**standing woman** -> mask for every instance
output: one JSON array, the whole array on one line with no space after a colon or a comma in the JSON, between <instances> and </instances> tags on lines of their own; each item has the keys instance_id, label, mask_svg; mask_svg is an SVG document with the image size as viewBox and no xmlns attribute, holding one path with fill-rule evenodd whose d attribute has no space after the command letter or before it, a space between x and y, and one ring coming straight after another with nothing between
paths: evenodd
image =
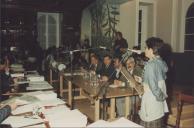
<instances>
[{"instance_id":1,"label":"standing woman","mask_svg":"<svg viewBox=\"0 0 194 128\"><path fill-rule=\"evenodd\" d=\"M164 124L164 116L167 111L168 113L168 108L166 102L167 95L166 92L166 83L165 85L166 73L168 69L168 68L165 62L160 58L161 51L164 45L164 41L159 38L153 37L146 39L146 43L145 56L149 59L147 63L144 68L143 80L144 92L143 96L142 97L141 108L139 112L140 118L141 119L140 124L144 126L146 128L161 128L165 127Z\"/></svg>"}]
</instances>

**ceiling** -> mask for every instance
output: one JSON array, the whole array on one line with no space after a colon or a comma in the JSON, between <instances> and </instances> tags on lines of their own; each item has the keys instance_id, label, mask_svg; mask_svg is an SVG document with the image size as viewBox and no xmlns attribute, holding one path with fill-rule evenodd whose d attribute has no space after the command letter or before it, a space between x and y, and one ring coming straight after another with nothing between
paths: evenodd
<instances>
[{"instance_id":1,"label":"ceiling","mask_svg":"<svg viewBox=\"0 0 194 128\"><path fill-rule=\"evenodd\" d=\"M64 17L63 24L72 26L76 26L80 24L81 14L82 10L90 4L96 0L0 0L1 4L1 21L3 25L5 22L9 22L9 24L16 25L18 25L20 21L22 21L26 24L30 25L35 22L36 22L36 18L37 12L58 12L63 14L63 19Z\"/></svg>"},{"instance_id":2,"label":"ceiling","mask_svg":"<svg viewBox=\"0 0 194 128\"><path fill-rule=\"evenodd\" d=\"M78 12L82 10L84 8L96 0L1 0L1 6L2 8L13 9L31 10L36 11L45 11L68 12Z\"/></svg>"}]
</instances>

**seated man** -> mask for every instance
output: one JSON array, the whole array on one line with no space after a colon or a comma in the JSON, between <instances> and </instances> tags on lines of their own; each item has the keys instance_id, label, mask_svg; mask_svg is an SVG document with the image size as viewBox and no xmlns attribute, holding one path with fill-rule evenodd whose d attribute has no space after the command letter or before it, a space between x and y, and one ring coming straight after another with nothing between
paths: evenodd
<instances>
[{"instance_id":1,"label":"seated man","mask_svg":"<svg viewBox=\"0 0 194 128\"><path fill-rule=\"evenodd\" d=\"M114 65L116 72L115 74L114 85L117 85L119 87L126 86L128 84L126 78L122 75L120 71L123 66L121 62L121 59L118 57L117 56L114 60ZM120 117L125 116L125 98L123 97L118 97L120 98L116 98L116 104L117 112L117 116ZM131 110L130 107L129 109Z\"/></svg>"},{"instance_id":2,"label":"seated man","mask_svg":"<svg viewBox=\"0 0 194 128\"><path fill-rule=\"evenodd\" d=\"M120 70L122 67L123 66L120 59L118 58L116 58L114 62L114 66L115 66L117 72L116 75L114 82L115 85L122 86L130 86L130 85L127 81L127 80L120 72ZM133 57L129 57L126 61L126 63L125 63L127 71L135 77L136 81L141 82L142 80L139 74L140 74L139 72L143 71L138 69L140 68L136 68L135 61ZM116 101L117 111L118 117L124 116L125 112L125 106L124 108L125 102L125 100L122 96L121 98L117 98ZM133 114L134 110L133 106L135 106L136 100L135 96L134 98L133 96L130 100L130 102L131 104L129 109L130 111L129 115Z\"/></svg>"},{"instance_id":3,"label":"seated man","mask_svg":"<svg viewBox=\"0 0 194 128\"><path fill-rule=\"evenodd\" d=\"M142 74L143 68L142 68L136 64L136 63L135 59L131 56L126 60L126 63L125 63L127 71L133 76L138 83L141 83L142 81ZM136 108L139 101L139 97L138 96L135 96L131 97L131 115L130 113L131 117L129 117L134 119L133 115L136 114Z\"/></svg>"},{"instance_id":4,"label":"seated man","mask_svg":"<svg viewBox=\"0 0 194 128\"><path fill-rule=\"evenodd\" d=\"M0 91L3 95L5 93L9 93L10 89L10 79L9 68L6 66L0 70L0 80L1 82ZM0 99L1 101L4 100L8 99L10 97L8 96L1 96Z\"/></svg>"},{"instance_id":5,"label":"seated man","mask_svg":"<svg viewBox=\"0 0 194 128\"><path fill-rule=\"evenodd\" d=\"M137 65L136 66L136 62L134 58L133 57L129 57L126 61L126 63L125 63L127 71L134 76L135 80L140 83L142 82L142 77L141 79L143 69Z\"/></svg>"},{"instance_id":6,"label":"seated man","mask_svg":"<svg viewBox=\"0 0 194 128\"><path fill-rule=\"evenodd\" d=\"M107 55L104 56L103 61L102 67L100 73L101 77L103 81L107 81L113 79L115 71L112 61L111 56L107 54Z\"/></svg>"},{"instance_id":7,"label":"seated man","mask_svg":"<svg viewBox=\"0 0 194 128\"><path fill-rule=\"evenodd\" d=\"M97 55L93 54L95 55L93 55L90 57L91 63L89 67L89 70L96 72L94 73L97 74L98 76L98 73L99 75L102 67L102 64L99 59Z\"/></svg>"}]
</instances>

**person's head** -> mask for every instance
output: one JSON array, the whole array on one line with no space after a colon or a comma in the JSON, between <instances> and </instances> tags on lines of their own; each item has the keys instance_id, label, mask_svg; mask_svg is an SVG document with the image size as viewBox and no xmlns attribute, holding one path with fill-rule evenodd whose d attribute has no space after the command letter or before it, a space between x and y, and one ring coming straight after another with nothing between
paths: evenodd
<instances>
[{"instance_id":1,"label":"person's head","mask_svg":"<svg viewBox=\"0 0 194 128\"><path fill-rule=\"evenodd\" d=\"M103 63L106 65L110 65L111 63L111 56L109 55L105 55L103 59Z\"/></svg>"},{"instance_id":2,"label":"person's head","mask_svg":"<svg viewBox=\"0 0 194 128\"><path fill-rule=\"evenodd\" d=\"M120 40L122 37L122 33L120 32L116 32L116 39Z\"/></svg>"},{"instance_id":3,"label":"person's head","mask_svg":"<svg viewBox=\"0 0 194 128\"><path fill-rule=\"evenodd\" d=\"M93 52L91 52L89 56L90 56L90 59L93 55L97 55Z\"/></svg>"},{"instance_id":4,"label":"person's head","mask_svg":"<svg viewBox=\"0 0 194 128\"><path fill-rule=\"evenodd\" d=\"M121 59L120 57L115 57L114 60L114 67L116 68L120 68L122 66Z\"/></svg>"},{"instance_id":5,"label":"person's head","mask_svg":"<svg viewBox=\"0 0 194 128\"><path fill-rule=\"evenodd\" d=\"M136 62L135 64L135 59L133 57L129 57L126 61L125 66L126 64L126 68L130 71L134 69Z\"/></svg>"},{"instance_id":6,"label":"person's head","mask_svg":"<svg viewBox=\"0 0 194 128\"><path fill-rule=\"evenodd\" d=\"M148 38L146 41L145 56L149 58L150 59L156 56L160 56L162 47L164 46L164 41L162 39L155 37L151 37L152 38Z\"/></svg>"},{"instance_id":7,"label":"person's head","mask_svg":"<svg viewBox=\"0 0 194 128\"><path fill-rule=\"evenodd\" d=\"M91 56L91 64L95 64L93 65L98 64L99 59L97 55L96 56L95 54Z\"/></svg>"}]
</instances>

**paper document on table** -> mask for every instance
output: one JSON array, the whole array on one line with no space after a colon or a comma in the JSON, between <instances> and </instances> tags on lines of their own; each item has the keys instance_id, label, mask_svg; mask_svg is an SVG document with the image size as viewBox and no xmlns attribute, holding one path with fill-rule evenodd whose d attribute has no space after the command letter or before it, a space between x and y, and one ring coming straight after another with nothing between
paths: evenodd
<instances>
[{"instance_id":1,"label":"paper document on table","mask_svg":"<svg viewBox=\"0 0 194 128\"><path fill-rule=\"evenodd\" d=\"M27 75L38 75L39 74L36 70L32 70L30 71L26 71Z\"/></svg>"},{"instance_id":2,"label":"paper document on table","mask_svg":"<svg viewBox=\"0 0 194 128\"><path fill-rule=\"evenodd\" d=\"M31 75L33 76L28 76L27 79L31 81L45 81L44 76L35 76Z\"/></svg>"},{"instance_id":3,"label":"paper document on table","mask_svg":"<svg viewBox=\"0 0 194 128\"><path fill-rule=\"evenodd\" d=\"M128 127L139 128L143 128L143 126L140 126L140 125L133 122L123 117L110 123L110 127Z\"/></svg>"},{"instance_id":4,"label":"paper document on table","mask_svg":"<svg viewBox=\"0 0 194 128\"><path fill-rule=\"evenodd\" d=\"M42 82L38 81L39 82L35 81L37 82L32 81L34 82L29 82L29 87L28 85L27 90L40 90L53 89L53 88L49 83L45 81L40 81Z\"/></svg>"},{"instance_id":5,"label":"paper document on table","mask_svg":"<svg viewBox=\"0 0 194 128\"><path fill-rule=\"evenodd\" d=\"M33 111L33 107L34 108L38 105L36 104L32 103L34 104L30 104L18 107L14 110L12 111L12 115L16 115L25 113L32 112Z\"/></svg>"},{"instance_id":6,"label":"paper document on table","mask_svg":"<svg viewBox=\"0 0 194 128\"><path fill-rule=\"evenodd\" d=\"M49 121L50 126L53 127L65 127L63 126L68 127L86 127L87 121L87 117L78 110L77 109L75 110L68 110L64 109L66 110L61 110L60 114L59 112L58 112L51 114L45 115L46 119L50 120Z\"/></svg>"},{"instance_id":7,"label":"paper document on table","mask_svg":"<svg viewBox=\"0 0 194 128\"><path fill-rule=\"evenodd\" d=\"M50 107L54 106L52 107L60 105L65 105L65 102L62 100L58 98L55 99L42 101L37 102L38 105L42 107L44 107L49 106L47 107L52 106Z\"/></svg>"},{"instance_id":8,"label":"paper document on table","mask_svg":"<svg viewBox=\"0 0 194 128\"><path fill-rule=\"evenodd\" d=\"M11 64L11 66L9 67L14 68L23 68L23 65L21 64Z\"/></svg>"},{"instance_id":9,"label":"paper document on table","mask_svg":"<svg viewBox=\"0 0 194 128\"><path fill-rule=\"evenodd\" d=\"M30 80L29 85L51 85L46 81L31 81Z\"/></svg>"},{"instance_id":10,"label":"paper document on table","mask_svg":"<svg viewBox=\"0 0 194 128\"><path fill-rule=\"evenodd\" d=\"M23 100L19 99L15 99L15 103L18 105L23 105L30 104L30 102Z\"/></svg>"},{"instance_id":11,"label":"paper document on table","mask_svg":"<svg viewBox=\"0 0 194 128\"><path fill-rule=\"evenodd\" d=\"M11 71L16 72L24 72L26 70L23 68L11 68Z\"/></svg>"},{"instance_id":12,"label":"paper document on table","mask_svg":"<svg viewBox=\"0 0 194 128\"><path fill-rule=\"evenodd\" d=\"M40 101L26 105L18 107L14 110L12 112L13 115L24 114L22 113L32 112L34 108L49 107L54 107L60 105L65 105L65 102L59 99L56 99L54 100Z\"/></svg>"},{"instance_id":13,"label":"paper document on table","mask_svg":"<svg viewBox=\"0 0 194 128\"><path fill-rule=\"evenodd\" d=\"M9 124L13 127L24 127L30 125L39 124L40 123L44 123L44 121L39 117L37 115L35 119L35 117L33 118L27 118L23 116L9 116L7 119L2 122L2 124Z\"/></svg>"},{"instance_id":14,"label":"paper document on table","mask_svg":"<svg viewBox=\"0 0 194 128\"><path fill-rule=\"evenodd\" d=\"M69 112L67 111L71 111L70 108L66 107L68 106L62 105L61 105L47 109L43 109L42 112L44 115L49 115L58 114L56 113L61 114L62 111Z\"/></svg>"},{"instance_id":15,"label":"paper document on table","mask_svg":"<svg viewBox=\"0 0 194 128\"><path fill-rule=\"evenodd\" d=\"M36 91L38 92L33 92L25 94L26 95L33 96L42 101L47 100L52 100L57 99L57 94L52 91Z\"/></svg>"},{"instance_id":16,"label":"paper document on table","mask_svg":"<svg viewBox=\"0 0 194 128\"><path fill-rule=\"evenodd\" d=\"M110 123L109 125L109 122L103 120L99 120L87 126L89 128L103 127L109 127Z\"/></svg>"},{"instance_id":17,"label":"paper document on table","mask_svg":"<svg viewBox=\"0 0 194 128\"><path fill-rule=\"evenodd\" d=\"M12 73L11 76L12 78L19 77L24 77L24 73Z\"/></svg>"},{"instance_id":18,"label":"paper document on table","mask_svg":"<svg viewBox=\"0 0 194 128\"><path fill-rule=\"evenodd\" d=\"M143 128L143 126L141 126L123 117L119 119L111 122L105 121L103 120L99 120L87 126L88 127L92 127L90 128L95 127L121 127L132 128L130 127L137 128Z\"/></svg>"}]
</instances>

